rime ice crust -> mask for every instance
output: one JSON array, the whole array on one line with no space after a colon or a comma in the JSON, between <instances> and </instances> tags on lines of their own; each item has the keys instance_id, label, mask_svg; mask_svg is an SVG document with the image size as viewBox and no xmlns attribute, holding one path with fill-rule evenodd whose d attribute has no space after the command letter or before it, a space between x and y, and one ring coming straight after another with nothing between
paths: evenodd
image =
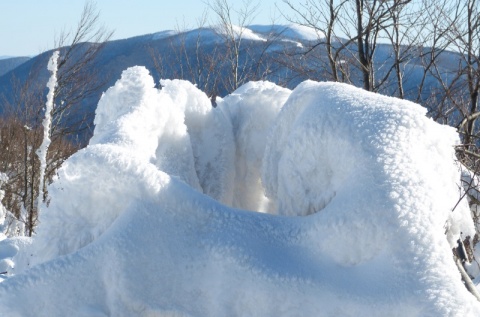
<instances>
[{"instance_id":1,"label":"rime ice crust","mask_svg":"<svg viewBox=\"0 0 480 317\"><path fill-rule=\"evenodd\" d=\"M461 231L465 234L473 230L466 204L451 211L459 196L457 185L460 175L453 158L454 131L425 118L423 109L411 103L370 93L343 84L304 82L291 93L268 83L251 83L241 88L216 109L209 108L207 97L190 84L180 81L164 81L161 92L154 88L153 81L143 67L127 69L117 84L106 92L99 106L95 135L88 147L72 156L59 172L59 177L50 188L51 206L42 216L38 234L28 251L35 255L25 257L37 265L0 284L0 314L10 316L66 316L74 312L79 316L111 315L120 316L152 315L169 316L479 316L480 306L463 286L451 255L451 244ZM244 191L250 179L261 176L267 195L281 216L250 212L231 208L208 197L204 192L221 201L249 205L251 197L260 197L264 193ZM262 100L266 108L252 109L254 100ZM263 160L257 158L264 147ZM248 111L240 110L244 101Z\"/></svg>"},{"instance_id":2,"label":"rime ice crust","mask_svg":"<svg viewBox=\"0 0 480 317\"><path fill-rule=\"evenodd\" d=\"M273 207L265 196L261 180L262 162L267 140L267 136L273 125L279 112L289 95L291 91L269 82L249 82L241 87L218 103L218 108L225 114L232 126L235 146L235 153L234 168L229 167L235 172L234 179L233 200L231 205L236 208L260 211L272 211Z\"/></svg>"}]
</instances>

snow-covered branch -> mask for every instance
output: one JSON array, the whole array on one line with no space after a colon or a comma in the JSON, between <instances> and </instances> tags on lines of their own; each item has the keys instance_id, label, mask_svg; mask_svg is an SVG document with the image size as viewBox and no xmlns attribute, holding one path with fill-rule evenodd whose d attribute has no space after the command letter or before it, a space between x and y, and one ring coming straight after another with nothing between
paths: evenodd
<instances>
[{"instance_id":1,"label":"snow-covered branch","mask_svg":"<svg viewBox=\"0 0 480 317\"><path fill-rule=\"evenodd\" d=\"M55 51L50 59L47 67L51 74L50 78L47 84L48 92L47 96L47 100L45 110L45 116L42 124L43 126L43 140L41 145L36 153L38 156L40 163L40 171L39 190L37 210L39 210L43 200L44 192L44 185L45 171L47 167L47 157L48 149L50 145L51 141L50 137L50 133L52 118L52 112L54 108L54 100L55 90L57 83L57 63L59 55L59 51Z\"/></svg>"}]
</instances>

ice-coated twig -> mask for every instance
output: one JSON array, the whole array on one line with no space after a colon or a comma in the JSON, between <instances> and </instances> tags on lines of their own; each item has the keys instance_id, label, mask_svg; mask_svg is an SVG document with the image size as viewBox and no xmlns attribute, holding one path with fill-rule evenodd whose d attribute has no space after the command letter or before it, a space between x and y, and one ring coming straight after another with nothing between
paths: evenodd
<instances>
[{"instance_id":1,"label":"ice-coated twig","mask_svg":"<svg viewBox=\"0 0 480 317\"><path fill-rule=\"evenodd\" d=\"M57 84L57 63L59 55L59 51L55 51L49 61L47 67L51 74L50 78L47 84L48 92L47 96L47 100L45 110L45 116L42 124L44 133L43 139L42 143L36 153L39 159L40 163L39 193L38 197L37 206L37 211L39 211L43 200L44 192L44 182L45 172L47 164L47 154L51 141L50 137L50 133L52 118L52 111L54 107L54 96L55 88Z\"/></svg>"}]
</instances>

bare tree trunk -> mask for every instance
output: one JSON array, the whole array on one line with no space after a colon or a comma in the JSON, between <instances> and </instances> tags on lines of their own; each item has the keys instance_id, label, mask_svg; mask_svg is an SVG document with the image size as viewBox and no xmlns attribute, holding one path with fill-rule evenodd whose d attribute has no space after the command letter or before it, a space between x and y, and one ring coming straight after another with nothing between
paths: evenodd
<instances>
[{"instance_id":1,"label":"bare tree trunk","mask_svg":"<svg viewBox=\"0 0 480 317\"><path fill-rule=\"evenodd\" d=\"M401 48L400 41L400 29L398 11L396 8L392 13L394 38L393 48L394 50L394 65L397 79L398 95L400 99L404 99L404 94L403 83L402 72L400 68L401 66L400 52Z\"/></svg>"},{"instance_id":2,"label":"bare tree trunk","mask_svg":"<svg viewBox=\"0 0 480 317\"><path fill-rule=\"evenodd\" d=\"M365 90L369 91L372 89L370 81L370 66L366 56L364 39L363 16L364 4L364 0L355 0L356 7L357 23L357 30L356 28L357 36L357 41L358 57L363 78L363 86Z\"/></svg>"},{"instance_id":3,"label":"bare tree trunk","mask_svg":"<svg viewBox=\"0 0 480 317\"><path fill-rule=\"evenodd\" d=\"M334 2L333 0L329 0L329 6L330 18L329 18L327 30L326 35L326 44L327 54L330 66L334 81L337 82L339 81L337 69L337 62L334 57L333 51L332 42L333 29L336 17L336 15L334 7Z\"/></svg>"},{"instance_id":4,"label":"bare tree trunk","mask_svg":"<svg viewBox=\"0 0 480 317\"><path fill-rule=\"evenodd\" d=\"M227 55L227 62L230 66L229 75L226 81L226 87L228 91L236 90L240 85L244 84L249 77L248 72L241 68L240 59L244 40L244 35L245 29L255 15L259 5L252 5L251 0L244 1L240 10L235 11L238 17L235 22L233 14L234 8L225 0L215 0L209 3L210 8L216 15L220 24L219 26L218 33L224 38L227 48L226 57ZM248 51L247 53L248 48L243 48L245 50L245 56L249 56ZM241 63L246 67L248 62L245 61Z\"/></svg>"}]
</instances>

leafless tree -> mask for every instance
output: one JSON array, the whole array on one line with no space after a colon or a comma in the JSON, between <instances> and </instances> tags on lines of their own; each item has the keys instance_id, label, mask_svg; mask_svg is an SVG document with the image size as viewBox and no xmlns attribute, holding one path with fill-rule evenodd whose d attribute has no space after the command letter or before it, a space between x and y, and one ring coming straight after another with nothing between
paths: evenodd
<instances>
[{"instance_id":1,"label":"leafless tree","mask_svg":"<svg viewBox=\"0 0 480 317\"><path fill-rule=\"evenodd\" d=\"M58 67L57 86L55 90L55 107L53 112L52 137L56 137L57 135L78 134L79 130L85 128L86 118L79 115L82 105L82 101L88 98L103 88L105 84L105 80L98 72L99 68L95 67L96 59L104 46L114 33L106 29L99 21L100 14L93 1L87 1L84 7L79 21L76 27L73 31L62 31L56 41L56 47L60 49L60 57L58 63ZM66 122L69 124L61 124Z\"/></svg>"},{"instance_id":2,"label":"leafless tree","mask_svg":"<svg viewBox=\"0 0 480 317\"><path fill-rule=\"evenodd\" d=\"M267 57L267 51L270 46L275 43L273 32L263 37L254 40L248 39L246 35L249 31L247 26L253 17L258 6L253 5L250 1L243 2L241 7L237 10L226 0L217 0L208 4L215 17L212 27L207 26L207 12L203 15L201 19L197 20L197 29L190 31L186 25L179 26L170 38L161 40L168 43L167 47L155 48L151 47L150 52L155 70L160 78L176 78L188 80L192 82L214 100L217 95L222 95L231 92L247 81L264 79L273 72L272 62Z\"/></svg>"},{"instance_id":3,"label":"leafless tree","mask_svg":"<svg viewBox=\"0 0 480 317\"><path fill-rule=\"evenodd\" d=\"M275 42L275 36L251 40L247 38L248 26L254 18L257 12L259 5L254 3L250 0L244 0L239 7L235 7L226 0L215 0L208 3L210 8L213 12L217 19L215 24L217 33L223 39L223 43L224 50L220 52L225 56L221 60L226 66L227 71L222 71L222 85L226 91L231 92L249 80L258 80L266 78L271 71L271 66L265 58L267 49Z\"/></svg>"},{"instance_id":4,"label":"leafless tree","mask_svg":"<svg viewBox=\"0 0 480 317\"><path fill-rule=\"evenodd\" d=\"M167 38L168 46L168 50L161 52L157 49L153 47L149 48L155 70L160 78L172 78L189 80L210 97L218 95L218 82L221 76L218 64L221 59L219 51L221 47L216 43L209 43L208 38L208 28L206 27L207 19L207 15L205 12L197 22L197 30L189 30L185 24L177 26L174 32L174 36Z\"/></svg>"},{"instance_id":5,"label":"leafless tree","mask_svg":"<svg viewBox=\"0 0 480 317\"><path fill-rule=\"evenodd\" d=\"M464 149L467 151L478 148L478 144L476 124L477 119L480 115L478 104L480 85L480 65L479 67L480 58L479 54L480 48L480 21L479 2L476 0L462 1L459 5L464 4L458 8L458 18L454 20L448 34L449 35L453 46L460 54L461 60L459 64L459 81L466 84L460 86L467 88L466 95L468 101L459 108L463 115L463 119L459 125L459 129L463 136Z\"/></svg>"},{"instance_id":6,"label":"leafless tree","mask_svg":"<svg viewBox=\"0 0 480 317\"><path fill-rule=\"evenodd\" d=\"M24 227L24 232L17 233L31 236L34 232L38 219L36 204L37 199L47 199L39 196L39 162L35 152L42 142L43 133L41 126L46 99L44 95L46 82L45 75L47 58L51 53L45 53L37 57L38 64L34 65L25 79L12 78L13 86L13 98L2 98L4 116L0 123L1 133L0 140L2 148L9 149L1 154L0 171L8 175L8 180L2 184L5 191L4 204ZM61 55L59 62L58 85L55 90L55 103L53 113L53 124L50 133L52 143L47 154L47 165L44 184L48 184L63 161L78 149L78 144L72 142L72 135L79 134L85 127L85 116L79 116L83 100L101 88L103 83L95 72L95 59L111 34L102 27L98 27L98 15L93 2L86 2L79 23L74 32L63 32L56 42Z\"/></svg>"},{"instance_id":7,"label":"leafless tree","mask_svg":"<svg viewBox=\"0 0 480 317\"><path fill-rule=\"evenodd\" d=\"M224 40L226 47L227 61L229 65L229 76L227 76L226 84L227 90L232 91L238 88L243 83L246 74L241 69L242 65L247 65L247 63L241 63L240 58L243 40L247 25L251 22L259 5L253 6L250 0L243 1L243 5L240 10L235 10L227 0L216 0L213 2L208 3L210 8L218 18L218 22L217 31ZM236 20L234 14L238 15Z\"/></svg>"},{"instance_id":8,"label":"leafless tree","mask_svg":"<svg viewBox=\"0 0 480 317\"><path fill-rule=\"evenodd\" d=\"M391 46L391 54L383 66L384 68L381 81L376 86L381 86L389 81L391 74L394 74L394 87L393 91L386 87L382 91L402 99L406 98L404 82L408 74L406 71L408 64L414 64L419 53L418 48L423 43L422 33L422 29L425 25L428 17L425 13L425 4L423 0L412 0L399 3L396 5L387 7L389 18L388 22L382 26L382 34Z\"/></svg>"},{"instance_id":9,"label":"leafless tree","mask_svg":"<svg viewBox=\"0 0 480 317\"><path fill-rule=\"evenodd\" d=\"M289 21L304 26L311 28L317 32L317 41L300 53L305 56L311 62L304 68L299 70L298 65L292 65L289 67L296 67L295 71L308 74L308 68L314 66L320 73L325 74L327 79L335 81L349 81L349 71L345 68L348 66L344 62L347 57L343 55L338 43L338 38L336 32L339 23L338 18L341 11L347 3L346 0L338 2L331 0L323 0L319 1L313 0L308 0L303 3L295 3L289 0L283 2L294 12L295 16L284 15ZM317 55L317 48L324 46L326 51L327 60L321 57L323 50ZM298 53L292 54L288 54L293 58L299 55ZM313 59L319 63L312 63Z\"/></svg>"},{"instance_id":10,"label":"leafless tree","mask_svg":"<svg viewBox=\"0 0 480 317\"><path fill-rule=\"evenodd\" d=\"M423 104L427 108L434 119L438 120L443 117L443 122L447 123L447 117L452 108L445 104L445 87L450 86L445 82L443 73L439 68L442 60L442 56L446 55L447 51L450 46L450 42L447 33L452 23L451 14L455 14L455 4L448 0L423 0L422 10L425 14L425 22L420 24L421 30L417 31L420 36L417 55L418 57L418 67L422 72L418 85L416 95L412 98L415 102ZM427 86L429 80L434 79L435 84ZM450 17L445 20L445 16Z\"/></svg>"},{"instance_id":11,"label":"leafless tree","mask_svg":"<svg viewBox=\"0 0 480 317\"><path fill-rule=\"evenodd\" d=\"M286 15L288 20L313 28L319 33L319 40L303 52L306 55L310 54L320 47L325 47L326 55L325 65L320 70L328 69L329 79L336 81L345 81L355 84L360 84L365 89L371 91L379 91L388 81L392 72L396 74L398 95L404 97L402 72L402 67L411 57L410 51L402 49L404 44L413 47L411 40L407 42L408 26L401 25L407 22L411 25L416 24L413 10L415 0L396 0L392 1L372 0L339 1L327 0L318 1L314 0L308 0L302 4L297 4L287 0L283 0L295 14L294 18ZM388 40L393 44L393 59L389 59L390 65L375 65L375 57L381 38ZM351 71L352 67L357 69L359 76ZM378 71L384 67L382 74Z\"/></svg>"}]
</instances>

